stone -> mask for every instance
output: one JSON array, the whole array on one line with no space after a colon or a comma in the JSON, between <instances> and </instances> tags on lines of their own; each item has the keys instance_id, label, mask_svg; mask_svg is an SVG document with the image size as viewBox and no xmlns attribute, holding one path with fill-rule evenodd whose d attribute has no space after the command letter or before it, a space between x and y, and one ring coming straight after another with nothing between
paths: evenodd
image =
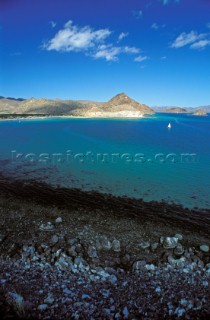
<instances>
[{"instance_id":1,"label":"stone","mask_svg":"<svg viewBox=\"0 0 210 320\"><path fill-rule=\"evenodd\" d=\"M182 241L183 239L183 238L182 234L176 233L178 234L174 234L176 235L173 237L178 238L179 241Z\"/></svg>"},{"instance_id":2,"label":"stone","mask_svg":"<svg viewBox=\"0 0 210 320\"><path fill-rule=\"evenodd\" d=\"M101 250L102 248L102 246L99 240L97 238L95 245L97 250Z\"/></svg>"},{"instance_id":3,"label":"stone","mask_svg":"<svg viewBox=\"0 0 210 320\"><path fill-rule=\"evenodd\" d=\"M205 253L209 252L209 246L207 245L201 245L200 247L200 251L204 252Z\"/></svg>"},{"instance_id":4,"label":"stone","mask_svg":"<svg viewBox=\"0 0 210 320\"><path fill-rule=\"evenodd\" d=\"M111 276L110 274L108 278L109 282L111 282L113 284L115 284L117 282L117 278L113 273Z\"/></svg>"},{"instance_id":5,"label":"stone","mask_svg":"<svg viewBox=\"0 0 210 320\"><path fill-rule=\"evenodd\" d=\"M87 294L82 294L82 299L89 299L91 297Z\"/></svg>"},{"instance_id":6,"label":"stone","mask_svg":"<svg viewBox=\"0 0 210 320\"><path fill-rule=\"evenodd\" d=\"M126 265L127 264L130 262L131 258L129 254L125 254L121 259L121 263Z\"/></svg>"},{"instance_id":7,"label":"stone","mask_svg":"<svg viewBox=\"0 0 210 320\"><path fill-rule=\"evenodd\" d=\"M63 219L60 217L58 217L55 221L55 223L59 224L63 222Z\"/></svg>"},{"instance_id":8,"label":"stone","mask_svg":"<svg viewBox=\"0 0 210 320\"><path fill-rule=\"evenodd\" d=\"M46 304L42 304L38 306L38 310L41 311L45 311L48 307L48 305Z\"/></svg>"},{"instance_id":9,"label":"stone","mask_svg":"<svg viewBox=\"0 0 210 320\"><path fill-rule=\"evenodd\" d=\"M102 248L106 250L110 250L112 247L112 245L110 241L106 238L104 238L101 242Z\"/></svg>"},{"instance_id":10,"label":"stone","mask_svg":"<svg viewBox=\"0 0 210 320\"><path fill-rule=\"evenodd\" d=\"M94 259L94 258L98 258L98 256L97 251L95 246L90 245L88 248L87 253L89 257L89 258Z\"/></svg>"},{"instance_id":11,"label":"stone","mask_svg":"<svg viewBox=\"0 0 210 320\"><path fill-rule=\"evenodd\" d=\"M148 241L144 241L139 244L139 245L142 249L146 249L150 247L150 243Z\"/></svg>"},{"instance_id":12,"label":"stone","mask_svg":"<svg viewBox=\"0 0 210 320\"><path fill-rule=\"evenodd\" d=\"M69 238L71 239L68 239L67 243L72 246L73 245L77 242L77 239L73 238Z\"/></svg>"},{"instance_id":13,"label":"stone","mask_svg":"<svg viewBox=\"0 0 210 320\"><path fill-rule=\"evenodd\" d=\"M54 303L54 299L52 295L48 295L48 296L44 301L45 304L53 304Z\"/></svg>"},{"instance_id":14,"label":"stone","mask_svg":"<svg viewBox=\"0 0 210 320\"><path fill-rule=\"evenodd\" d=\"M76 254L77 253L79 254L83 252L83 248L81 244L77 244L75 247Z\"/></svg>"},{"instance_id":15,"label":"stone","mask_svg":"<svg viewBox=\"0 0 210 320\"><path fill-rule=\"evenodd\" d=\"M168 258L168 260L169 264L173 267L182 268L184 267L186 263L186 258L184 257L179 258L181 259L175 259L170 255Z\"/></svg>"},{"instance_id":16,"label":"stone","mask_svg":"<svg viewBox=\"0 0 210 320\"><path fill-rule=\"evenodd\" d=\"M83 269L89 267L88 263L81 257L76 257L74 260L74 265L80 268L81 269Z\"/></svg>"},{"instance_id":17,"label":"stone","mask_svg":"<svg viewBox=\"0 0 210 320\"><path fill-rule=\"evenodd\" d=\"M113 251L118 252L122 251L121 250L121 245L119 240L113 240L112 245L112 247Z\"/></svg>"},{"instance_id":18,"label":"stone","mask_svg":"<svg viewBox=\"0 0 210 320\"><path fill-rule=\"evenodd\" d=\"M59 259L55 262L55 265L59 270L64 271L68 269L69 269L69 268L71 265L72 261L70 260L71 258L66 256L63 252Z\"/></svg>"},{"instance_id":19,"label":"stone","mask_svg":"<svg viewBox=\"0 0 210 320\"><path fill-rule=\"evenodd\" d=\"M145 267L148 271L154 271L156 267L155 268L154 264L146 264Z\"/></svg>"},{"instance_id":20,"label":"stone","mask_svg":"<svg viewBox=\"0 0 210 320\"><path fill-rule=\"evenodd\" d=\"M47 222L47 224L41 224L39 228L41 231L53 231L54 230L54 226L51 222Z\"/></svg>"},{"instance_id":21,"label":"stone","mask_svg":"<svg viewBox=\"0 0 210 320\"><path fill-rule=\"evenodd\" d=\"M156 243L151 244L151 249L153 252L158 248L159 244L159 243L156 242Z\"/></svg>"},{"instance_id":22,"label":"stone","mask_svg":"<svg viewBox=\"0 0 210 320\"><path fill-rule=\"evenodd\" d=\"M184 249L182 245L181 245L179 242L174 250L174 254L177 256L181 256L184 252Z\"/></svg>"},{"instance_id":23,"label":"stone","mask_svg":"<svg viewBox=\"0 0 210 320\"><path fill-rule=\"evenodd\" d=\"M56 235L53 235L51 239L51 244L54 245L57 243L58 243L59 239L60 238Z\"/></svg>"},{"instance_id":24,"label":"stone","mask_svg":"<svg viewBox=\"0 0 210 320\"><path fill-rule=\"evenodd\" d=\"M202 284L203 286L208 287L209 285L208 281L203 281Z\"/></svg>"},{"instance_id":25,"label":"stone","mask_svg":"<svg viewBox=\"0 0 210 320\"><path fill-rule=\"evenodd\" d=\"M140 260L135 262L134 261L132 268L133 271L136 271L143 270L146 264L146 261L142 260Z\"/></svg>"},{"instance_id":26,"label":"stone","mask_svg":"<svg viewBox=\"0 0 210 320\"><path fill-rule=\"evenodd\" d=\"M163 242L163 247L166 249L172 249L176 247L178 243L178 238L172 237L166 237Z\"/></svg>"},{"instance_id":27,"label":"stone","mask_svg":"<svg viewBox=\"0 0 210 320\"><path fill-rule=\"evenodd\" d=\"M76 246L74 245L72 246L71 247L67 249L68 254L73 257L77 257Z\"/></svg>"},{"instance_id":28,"label":"stone","mask_svg":"<svg viewBox=\"0 0 210 320\"><path fill-rule=\"evenodd\" d=\"M129 316L129 312L127 306L124 307L122 312L125 319L127 319Z\"/></svg>"}]
</instances>

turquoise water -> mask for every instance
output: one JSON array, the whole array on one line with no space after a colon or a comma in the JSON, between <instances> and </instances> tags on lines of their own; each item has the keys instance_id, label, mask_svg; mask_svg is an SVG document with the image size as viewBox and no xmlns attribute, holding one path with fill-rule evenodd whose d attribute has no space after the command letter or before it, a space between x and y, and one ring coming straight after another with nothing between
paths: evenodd
<instances>
[{"instance_id":1,"label":"turquoise water","mask_svg":"<svg viewBox=\"0 0 210 320\"><path fill-rule=\"evenodd\" d=\"M102 192L142 198L146 201L155 200L165 200L181 204L188 207L210 208L209 192L210 188L210 117L196 117L191 115L157 114L148 118L134 120L94 119L66 119L56 118L50 119L16 120L0 121L0 144L1 148L0 159L1 170L12 178L35 179L55 185L81 188L85 190L98 190ZM170 121L172 129L166 128ZM188 154L187 160L183 154Z\"/></svg>"}]
</instances>

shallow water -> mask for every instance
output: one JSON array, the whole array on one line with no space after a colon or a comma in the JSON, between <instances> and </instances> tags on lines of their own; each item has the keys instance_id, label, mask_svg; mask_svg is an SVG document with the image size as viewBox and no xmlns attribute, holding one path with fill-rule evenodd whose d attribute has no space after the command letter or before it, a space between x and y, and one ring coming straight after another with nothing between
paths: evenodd
<instances>
[{"instance_id":1,"label":"shallow water","mask_svg":"<svg viewBox=\"0 0 210 320\"><path fill-rule=\"evenodd\" d=\"M197 117L190 115L170 114L157 114L148 118L123 120L117 119L65 119L57 118L45 119L0 121L0 143L1 149L0 160L1 170L12 178L29 179L35 179L55 185L81 188L85 190L96 190L117 195L125 195L138 198L142 198L146 201L162 199L189 207L210 208L209 192L210 188L210 117ZM170 121L172 129L166 128Z\"/></svg>"}]
</instances>

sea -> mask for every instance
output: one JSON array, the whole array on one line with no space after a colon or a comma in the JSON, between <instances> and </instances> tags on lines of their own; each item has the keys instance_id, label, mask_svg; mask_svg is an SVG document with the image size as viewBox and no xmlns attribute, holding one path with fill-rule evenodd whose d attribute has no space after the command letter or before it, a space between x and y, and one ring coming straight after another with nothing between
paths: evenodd
<instances>
[{"instance_id":1,"label":"sea","mask_svg":"<svg viewBox=\"0 0 210 320\"><path fill-rule=\"evenodd\" d=\"M30 180L44 182L55 187L78 188L85 191L98 191L102 193L141 199L145 201L164 201L181 205L188 208L197 208L210 209L210 116L194 116L190 114L157 114L138 119L96 119L74 118L59 118L0 120L0 172L7 176L9 180ZM170 122L172 128L167 128Z\"/></svg>"}]
</instances>

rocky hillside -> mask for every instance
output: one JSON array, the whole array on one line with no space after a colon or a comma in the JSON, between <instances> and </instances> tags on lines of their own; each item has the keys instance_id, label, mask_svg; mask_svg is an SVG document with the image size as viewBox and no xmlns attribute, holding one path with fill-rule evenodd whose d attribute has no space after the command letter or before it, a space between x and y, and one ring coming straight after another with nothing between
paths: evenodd
<instances>
[{"instance_id":1,"label":"rocky hillside","mask_svg":"<svg viewBox=\"0 0 210 320\"><path fill-rule=\"evenodd\" d=\"M202 109L200 109L196 110L193 114L193 115L198 116L207 116L207 115L206 111Z\"/></svg>"},{"instance_id":2,"label":"rocky hillside","mask_svg":"<svg viewBox=\"0 0 210 320\"><path fill-rule=\"evenodd\" d=\"M38 99L32 98L24 101L7 99L0 99L0 114L8 114L12 115L19 114L30 115L34 115L73 116L96 117L141 117L145 114L150 114L154 113L152 109L145 105L137 102L130 98L126 94L122 93L117 95L107 102L82 101L68 100L59 100L61 99L50 100L42 98L43 99Z\"/></svg>"},{"instance_id":3,"label":"rocky hillside","mask_svg":"<svg viewBox=\"0 0 210 320\"><path fill-rule=\"evenodd\" d=\"M188 111L186 109L179 107L170 107L172 108L165 109L164 113L165 112L170 113L185 113Z\"/></svg>"}]
</instances>

